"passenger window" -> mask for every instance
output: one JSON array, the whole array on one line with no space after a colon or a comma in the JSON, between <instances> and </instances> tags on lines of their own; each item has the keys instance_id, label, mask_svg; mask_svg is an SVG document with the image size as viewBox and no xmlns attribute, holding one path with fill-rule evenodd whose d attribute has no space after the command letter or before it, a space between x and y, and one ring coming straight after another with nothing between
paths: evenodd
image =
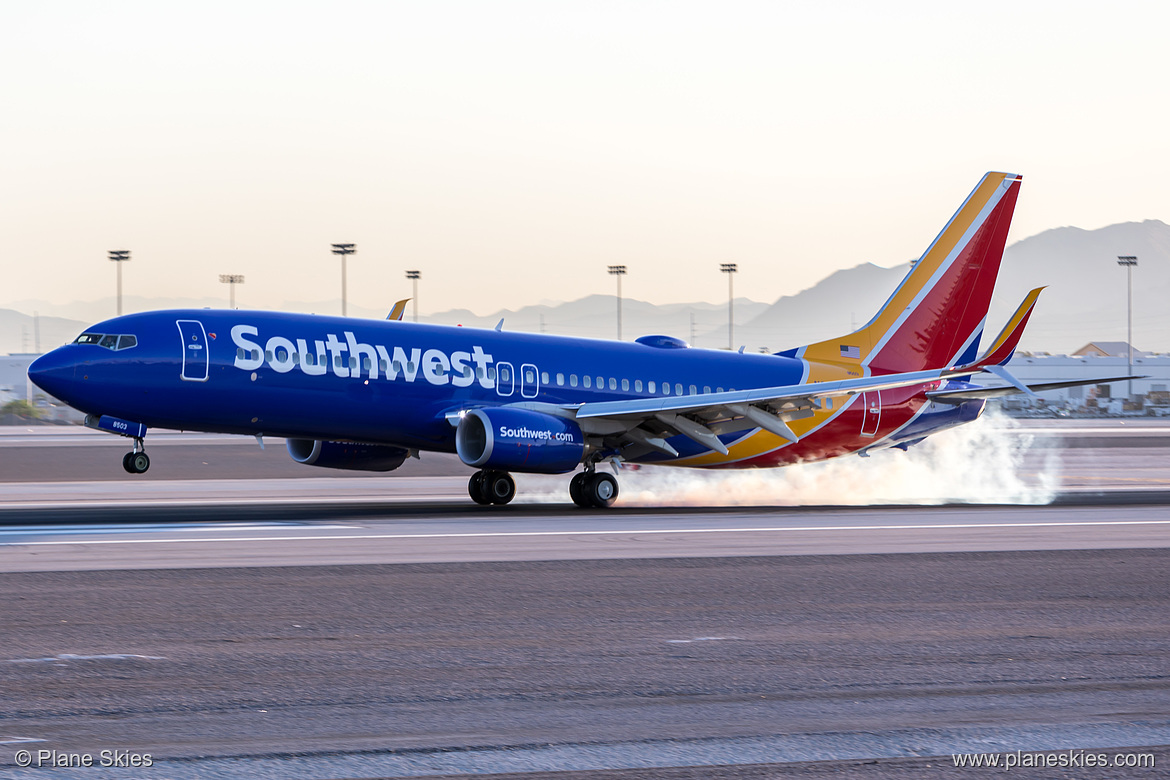
<instances>
[{"instance_id":1,"label":"passenger window","mask_svg":"<svg viewBox=\"0 0 1170 780\"><path fill-rule=\"evenodd\" d=\"M616 390L617 386L616 380L615 379L611 377L609 380L609 389L612 390Z\"/></svg>"},{"instance_id":2,"label":"passenger window","mask_svg":"<svg viewBox=\"0 0 1170 780\"><path fill-rule=\"evenodd\" d=\"M707 394L711 392L711 388L708 386L704 386L703 389L703 394Z\"/></svg>"},{"instance_id":3,"label":"passenger window","mask_svg":"<svg viewBox=\"0 0 1170 780\"><path fill-rule=\"evenodd\" d=\"M264 360L271 362L273 357L272 352L267 350L266 350L264 354L265 356Z\"/></svg>"},{"instance_id":4,"label":"passenger window","mask_svg":"<svg viewBox=\"0 0 1170 780\"><path fill-rule=\"evenodd\" d=\"M669 396L671 392L669 383L663 383L662 390L663 394Z\"/></svg>"},{"instance_id":5,"label":"passenger window","mask_svg":"<svg viewBox=\"0 0 1170 780\"><path fill-rule=\"evenodd\" d=\"M635 392L641 393L643 386L642 380L638 379L640 380L635 380L634 386L635 388Z\"/></svg>"},{"instance_id":6,"label":"passenger window","mask_svg":"<svg viewBox=\"0 0 1170 780\"><path fill-rule=\"evenodd\" d=\"M689 387L689 395L693 395L697 394L697 389L696 385L692 384Z\"/></svg>"},{"instance_id":7,"label":"passenger window","mask_svg":"<svg viewBox=\"0 0 1170 780\"><path fill-rule=\"evenodd\" d=\"M681 396L684 392L682 383L675 383L675 394Z\"/></svg>"},{"instance_id":8,"label":"passenger window","mask_svg":"<svg viewBox=\"0 0 1170 780\"><path fill-rule=\"evenodd\" d=\"M496 377L496 371L494 366L488 367L487 372L487 376L490 381L494 381Z\"/></svg>"},{"instance_id":9,"label":"passenger window","mask_svg":"<svg viewBox=\"0 0 1170 780\"><path fill-rule=\"evenodd\" d=\"M237 351L237 359L240 360L244 360L245 358L245 354L243 348L238 348Z\"/></svg>"},{"instance_id":10,"label":"passenger window","mask_svg":"<svg viewBox=\"0 0 1170 780\"><path fill-rule=\"evenodd\" d=\"M511 379L511 374L509 368L500 368L500 378L502 382L509 382Z\"/></svg>"},{"instance_id":11,"label":"passenger window","mask_svg":"<svg viewBox=\"0 0 1170 780\"><path fill-rule=\"evenodd\" d=\"M369 358L362 358L362 366L363 370L369 370L371 366L371 362Z\"/></svg>"},{"instance_id":12,"label":"passenger window","mask_svg":"<svg viewBox=\"0 0 1170 780\"><path fill-rule=\"evenodd\" d=\"M570 386L574 388L578 386L578 378L576 374L570 374L569 380L570 382Z\"/></svg>"},{"instance_id":13,"label":"passenger window","mask_svg":"<svg viewBox=\"0 0 1170 780\"><path fill-rule=\"evenodd\" d=\"M649 381L647 386L648 392L652 394L656 393L656 384L654 380Z\"/></svg>"},{"instance_id":14,"label":"passenger window","mask_svg":"<svg viewBox=\"0 0 1170 780\"><path fill-rule=\"evenodd\" d=\"M716 391L720 393L724 392L722 387L717 387Z\"/></svg>"},{"instance_id":15,"label":"passenger window","mask_svg":"<svg viewBox=\"0 0 1170 780\"><path fill-rule=\"evenodd\" d=\"M621 381L621 388L624 392L629 390L629 380L624 378Z\"/></svg>"},{"instance_id":16,"label":"passenger window","mask_svg":"<svg viewBox=\"0 0 1170 780\"><path fill-rule=\"evenodd\" d=\"M583 386L586 388L591 388L592 382L592 377L586 374L583 378Z\"/></svg>"},{"instance_id":17,"label":"passenger window","mask_svg":"<svg viewBox=\"0 0 1170 780\"><path fill-rule=\"evenodd\" d=\"M342 367L342 359L340 355L335 356L334 366L338 369Z\"/></svg>"},{"instance_id":18,"label":"passenger window","mask_svg":"<svg viewBox=\"0 0 1170 780\"><path fill-rule=\"evenodd\" d=\"M535 373L531 370L525 370L525 382L530 385L535 382Z\"/></svg>"},{"instance_id":19,"label":"passenger window","mask_svg":"<svg viewBox=\"0 0 1170 780\"><path fill-rule=\"evenodd\" d=\"M549 382L549 372L542 372L542 376L541 383L547 385Z\"/></svg>"},{"instance_id":20,"label":"passenger window","mask_svg":"<svg viewBox=\"0 0 1170 780\"><path fill-rule=\"evenodd\" d=\"M118 337L117 335L106 335L102 337L99 345L106 348L112 349L116 349Z\"/></svg>"},{"instance_id":21,"label":"passenger window","mask_svg":"<svg viewBox=\"0 0 1170 780\"><path fill-rule=\"evenodd\" d=\"M412 361L408 361L406 365L408 373L415 373L415 365Z\"/></svg>"},{"instance_id":22,"label":"passenger window","mask_svg":"<svg viewBox=\"0 0 1170 780\"><path fill-rule=\"evenodd\" d=\"M600 376L596 378L597 389L604 389L604 378Z\"/></svg>"},{"instance_id":23,"label":"passenger window","mask_svg":"<svg viewBox=\"0 0 1170 780\"><path fill-rule=\"evenodd\" d=\"M480 366L475 369L476 378L480 378L480 379L484 377L484 369Z\"/></svg>"},{"instance_id":24,"label":"passenger window","mask_svg":"<svg viewBox=\"0 0 1170 780\"><path fill-rule=\"evenodd\" d=\"M556 382L557 386L562 387L564 386L564 373L556 373Z\"/></svg>"},{"instance_id":25,"label":"passenger window","mask_svg":"<svg viewBox=\"0 0 1170 780\"><path fill-rule=\"evenodd\" d=\"M135 335L123 335L119 337L118 350L135 347L137 342Z\"/></svg>"},{"instance_id":26,"label":"passenger window","mask_svg":"<svg viewBox=\"0 0 1170 780\"><path fill-rule=\"evenodd\" d=\"M260 360L261 358L261 354L259 350L258 349L254 351L253 350L251 359L254 360Z\"/></svg>"}]
</instances>

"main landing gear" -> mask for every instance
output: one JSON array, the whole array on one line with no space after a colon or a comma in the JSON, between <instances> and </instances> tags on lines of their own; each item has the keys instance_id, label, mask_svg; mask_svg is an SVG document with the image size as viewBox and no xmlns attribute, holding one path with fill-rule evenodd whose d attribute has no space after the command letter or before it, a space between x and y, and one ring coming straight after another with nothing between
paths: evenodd
<instances>
[{"instance_id":1,"label":"main landing gear","mask_svg":"<svg viewBox=\"0 0 1170 780\"><path fill-rule=\"evenodd\" d=\"M515 482L507 472L492 470L481 470L474 473L471 477L468 484L468 492L473 501L481 505L496 504L501 505L509 503L514 497L516 492Z\"/></svg>"},{"instance_id":2,"label":"main landing gear","mask_svg":"<svg viewBox=\"0 0 1170 780\"><path fill-rule=\"evenodd\" d=\"M617 480L610 474L597 472L591 464L586 467L586 471L574 475L570 482L569 493L575 505L584 508L608 508L614 504L619 492ZM514 480L507 472L487 469L475 472L470 478L468 484L468 495L479 505L501 505L509 503L515 497L516 489ZM127 459L135 454L131 452Z\"/></svg>"},{"instance_id":3,"label":"main landing gear","mask_svg":"<svg viewBox=\"0 0 1170 780\"><path fill-rule=\"evenodd\" d=\"M125 454L122 461L122 464L125 471L132 474L140 474L144 473L149 469L150 463L150 459L144 450L144 441L140 438L135 438L134 450Z\"/></svg>"},{"instance_id":4,"label":"main landing gear","mask_svg":"<svg viewBox=\"0 0 1170 780\"><path fill-rule=\"evenodd\" d=\"M571 480L569 490L571 499L578 507L587 508L608 508L614 504L618 495L618 484L615 478L610 474L597 472L587 467L587 471L575 475Z\"/></svg>"}]
</instances>

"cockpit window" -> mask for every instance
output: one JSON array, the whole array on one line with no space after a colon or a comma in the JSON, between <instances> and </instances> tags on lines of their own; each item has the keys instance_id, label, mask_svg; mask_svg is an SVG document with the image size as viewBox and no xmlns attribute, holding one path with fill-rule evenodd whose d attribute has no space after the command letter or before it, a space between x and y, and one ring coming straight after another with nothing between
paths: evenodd
<instances>
[{"instance_id":1,"label":"cockpit window","mask_svg":"<svg viewBox=\"0 0 1170 780\"><path fill-rule=\"evenodd\" d=\"M107 334L83 333L75 340L74 344L87 344L100 346L113 350L121 350L131 348L137 346L137 341L136 336L127 334Z\"/></svg>"}]
</instances>

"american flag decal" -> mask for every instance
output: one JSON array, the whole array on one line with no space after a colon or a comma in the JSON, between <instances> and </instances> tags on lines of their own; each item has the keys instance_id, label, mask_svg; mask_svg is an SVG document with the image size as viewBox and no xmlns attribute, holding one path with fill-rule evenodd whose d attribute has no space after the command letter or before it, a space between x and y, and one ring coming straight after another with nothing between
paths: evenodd
<instances>
[{"instance_id":1,"label":"american flag decal","mask_svg":"<svg viewBox=\"0 0 1170 780\"><path fill-rule=\"evenodd\" d=\"M841 357L846 358L860 359L860 349L858 346L840 345L840 353Z\"/></svg>"}]
</instances>

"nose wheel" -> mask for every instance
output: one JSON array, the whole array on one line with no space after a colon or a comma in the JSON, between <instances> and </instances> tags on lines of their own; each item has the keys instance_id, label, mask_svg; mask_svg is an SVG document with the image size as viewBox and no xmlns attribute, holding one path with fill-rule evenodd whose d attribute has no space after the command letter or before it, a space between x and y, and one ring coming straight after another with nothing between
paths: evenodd
<instances>
[{"instance_id":1,"label":"nose wheel","mask_svg":"<svg viewBox=\"0 0 1170 780\"><path fill-rule=\"evenodd\" d=\"M134 450L124 455L122 462L122 466L127 473L134 474L140 474L144 473L149 469L150 463L150 457L145 453L143 443L141 439L136 439Z\"/></svg>"}]
</instances>

